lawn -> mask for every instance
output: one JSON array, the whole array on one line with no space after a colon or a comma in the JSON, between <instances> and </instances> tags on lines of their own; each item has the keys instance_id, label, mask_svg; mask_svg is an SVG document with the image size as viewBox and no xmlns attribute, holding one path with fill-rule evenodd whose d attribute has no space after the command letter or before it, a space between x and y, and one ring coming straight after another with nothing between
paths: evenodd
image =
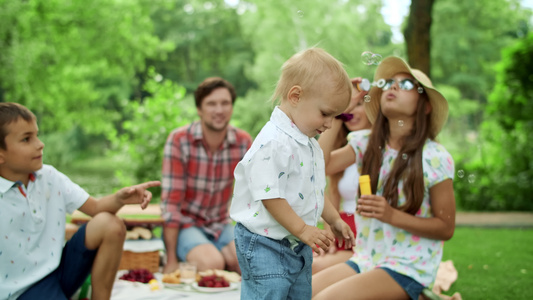
<instances>
[{"instance_id":1,"label":"lawn","mask_svg":"<svg viewBox=\"0 0 533 300\"><path fill-rule=\"evenodd\" d=\"M451 295L455 292L459 292L463 299L533 299L533 229L505 229L460 227L456 229L454 237L445 243L443 260L452 260L458 272L458 279L445 294Z\"/></svg>"}]
</instances>

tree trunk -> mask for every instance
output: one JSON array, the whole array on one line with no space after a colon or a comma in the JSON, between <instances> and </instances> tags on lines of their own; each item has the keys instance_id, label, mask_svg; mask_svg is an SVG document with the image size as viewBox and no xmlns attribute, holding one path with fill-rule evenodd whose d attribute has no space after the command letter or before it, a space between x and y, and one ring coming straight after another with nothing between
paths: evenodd
<instances>
[{"instance_id":1,"label":"tree trunk","mask_svg":"<svg viewBox=\"0 0 533 300\"><path fill-rule=\"evenodd\" d=\"M404 37L406 42L407 52L407 58L411 67L418 69L430 76L430 38L431 18L432 8L435 0L411 0L410 13L409 13L407 25L404 32Z\"/></svg>"}]
</instances>

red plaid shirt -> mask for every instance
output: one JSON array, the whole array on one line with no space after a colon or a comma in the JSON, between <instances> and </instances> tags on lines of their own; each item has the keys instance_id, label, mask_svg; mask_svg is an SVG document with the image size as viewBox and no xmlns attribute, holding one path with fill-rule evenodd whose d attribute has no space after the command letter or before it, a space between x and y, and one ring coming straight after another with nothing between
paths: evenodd
<instances>
[{"instance_id":1,"label":"red plaid shirt","mask_svg":"<svg viewBox=\"0 0 533 300\"><path fill-rule=\"evenodd\" d=\"M165 145L162 172L162 187L161 204L162 216L167 226L185 228L192 226L201 227L217 238L225 225L230 222L228 207L232 194L234 177L233 173L236 166L251 145L252 141L249 133L229 125L226 138L220 148L214 154L209 151L203 140L201 125L198 121L188 125L174 130L169 136Z\"/></svg>"}]
</instances>

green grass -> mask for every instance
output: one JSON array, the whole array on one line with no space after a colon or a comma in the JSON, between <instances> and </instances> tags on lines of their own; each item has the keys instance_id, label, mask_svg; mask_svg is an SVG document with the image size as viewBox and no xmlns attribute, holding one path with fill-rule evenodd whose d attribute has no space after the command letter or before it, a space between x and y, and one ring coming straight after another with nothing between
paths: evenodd
<instances>
[{"instance_id":1,"label":"green grass","mask_svg":"<svg viewBox=\"0 0 533 300\"><path fill-rule=\"evenodd\" d=\"M533 229L508 229L460 227L456 229L454 237L445 243L444 249L443 260L452 260L458 272L458 279L445 294L450 295L456 292L460 293L463 299L533 299Z\"/></svg>"}]
</instances>

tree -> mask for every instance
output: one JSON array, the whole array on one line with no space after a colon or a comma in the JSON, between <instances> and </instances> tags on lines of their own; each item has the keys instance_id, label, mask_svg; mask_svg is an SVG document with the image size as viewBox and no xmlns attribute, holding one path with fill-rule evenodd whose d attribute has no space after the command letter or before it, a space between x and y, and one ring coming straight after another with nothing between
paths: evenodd
<instances>
[{"instance_id":1,"label":"tree","mask_svg":"<svg viewBox=\"0 0 533 300\"><path fill-rule=\"evenodd\" d=\"M116 0L75 1L65 0L34 0L30 1L4 0L0 2L0 80L2 101L12 101L24 104L37 114L43 132L66 131L79 126L83 131L93 134L101 134L115 130L114 122L121 121L121 111L130 95L135 72L144 68L145 58L154 55L158 50L158 39L151 33L152 27L147 11L148 4L141 0L124 1Z\"/></svg>"},{"instance_id":2,"label":"tree","mask_svg":"<svg viewBox=\"0 0 533 300\"><path fill-rule=\"evenodd\" d=\"M227 5L224 0L203 1L199 0L158 0L153 2L151 17L157 35L170 51L163 56L149 60L148 64L155 66L156 70L164 77L182 85L190 92L196 89L197 85L207 77L220 76L231 82L235 87L239 96L243 96L247 90L258 85L244 73L245 67L251 63L254 55L252 51L250 41L243 38L238 16L234 8Z\"/></svg>"},{"instance_id":3,"label":"tree","mask_svg":"<svg viewBox=\"0 0 533 300\"><path fill-rule=\"evenodd\" d=\"M410 11L404 33L407 51L407 57L410 65L414 68L421 70L431 78L430 56L431 42L430 33L432 21L432 11L435 0L411 0Z\"/></svg>"}]
</instances>

